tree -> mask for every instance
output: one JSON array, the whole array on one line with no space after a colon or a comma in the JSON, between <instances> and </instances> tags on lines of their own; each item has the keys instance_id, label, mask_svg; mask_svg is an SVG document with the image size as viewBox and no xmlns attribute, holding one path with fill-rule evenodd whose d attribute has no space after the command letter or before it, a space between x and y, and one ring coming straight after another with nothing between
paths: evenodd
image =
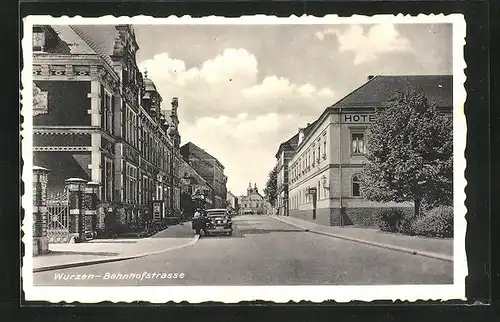
<instances>
[{"instance_id":1,"label":"tree","mask_svg":"<svg viewBox=\"0 0 500 322\"><path fill-rule=\"evenodd\" d=\"M393 201L397 202L414 201L414 217L419 217L422 204L434 206L438 204L451 205L452 201L453 158L452 122L439 112L434 105L429 104L425 95L411 91L406 91L397 94L395 99L387 107L376 110L376 120L371 126L368 141L367 163L363 170L361 189L364 196L370 200L385 202Z\"/></svg>"},{"instance_id":2,"label":"tree","mask_svg":"<svg viewBox=\"0 0 500 322\"><path fill-rule=\"evenodd\" d=\"M273 207L275 206L277 195L277 166L274 166L272 170L269 172L268 177L264 191L265 196Z\"/></svg>"}]
</instances>

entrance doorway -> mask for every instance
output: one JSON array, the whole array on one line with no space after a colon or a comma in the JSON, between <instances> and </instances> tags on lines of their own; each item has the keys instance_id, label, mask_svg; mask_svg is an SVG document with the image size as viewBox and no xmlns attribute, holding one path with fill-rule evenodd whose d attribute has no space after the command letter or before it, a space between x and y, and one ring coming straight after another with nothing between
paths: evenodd
<instances>
[{"instance_id":1,"label":"entrance doorway","mask_svg":"<svg viewBox=\"0 0 500 322\"><path fill-rule=\"evenodd\" d=\"M312 196L313 212L313 220L316 220L316 209L317 199L317 195L316 191L313 191Z\"/></svg>"}]
</instances>

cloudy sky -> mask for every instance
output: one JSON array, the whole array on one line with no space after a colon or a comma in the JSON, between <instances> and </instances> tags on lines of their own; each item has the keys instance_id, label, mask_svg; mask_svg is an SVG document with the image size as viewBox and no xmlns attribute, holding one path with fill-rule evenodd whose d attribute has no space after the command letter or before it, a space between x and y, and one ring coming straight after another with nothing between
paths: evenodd
<instances>
[{"instance_id":1,"label":"cloudy sky","mask_svg":"<svg viewBox=\"0 0 500 322\"><path fill-rule=\"evenodd\" d=\"M235 25L134 26L140 48L136 56L141 71L147 69L149 77L155 82L167 109L171 98L176 95L179 99L180 132L183 144L191 141L217 158L225 166L229 190L238 195L245 193L249 181L256 182L262 192L269 171L275 163L274 157L280 143L294 135L300 127L315 120L323 110L365 82L368 75L399 74L452 74L452 25L407 24L387 25Z\"/></svg>"}]
</instances>

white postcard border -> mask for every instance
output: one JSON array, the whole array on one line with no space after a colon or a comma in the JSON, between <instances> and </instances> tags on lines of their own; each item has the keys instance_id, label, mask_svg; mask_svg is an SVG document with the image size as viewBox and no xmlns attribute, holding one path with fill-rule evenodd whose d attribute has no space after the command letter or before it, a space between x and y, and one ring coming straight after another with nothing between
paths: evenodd
<instances>
[{"instance_id":1,"label":"white postcard border","mask_svg":"<svg viewBox=\"0 0 500 322\"><path fill-rule=\"evenodd\" d=\"M21 113L24 118L21 134L22 140L22 153L24 164L22 175L26 193L22 197L22 205L25 211L22 225L24 250L22 273L22 284L26 300L31 301L98 303L104 301L118 302L147 301L153 303L159 303L188 301L192 303L199 303L208 301L230 303L261 300L279 303L306 301L319 302L334 300L338 302L385 300L441 300L458 299L465 300L465 278L468 273L465 248L466 219L465 192L466 182L465 175L466 163L465 154L467 126L464 111L466 93L464 85L466 80L464 53L466 30L465 20L463 14L437 14L412 16L399 14L400 15L387 15L339 17L335 15L328 15L324 17L304 16L292 16L285 18L261 15L230 18L212 16L200 18L182 17L156 18L144 16L126 17L103 16L98 18L35 16L29 16L23 19L24 35L22 42L24 68L21 76L23 87L21 92L23 107ZM32 189L32 170L33 164L32 151L33 142L32 83L32 26L38 24L64 25L69 24L145 24L149 25L166 24L217 24L221 25L242 24L374 24L378 23L406 24L427 23L453 23L453 94L454 110L453 115L454 139L454 209L455 213L454 238L454 285L392 285L370 286L206 286L102 287L45 287L33 285L32 228L33 218L31 210L33 202Z\"/></svg>"}]
</instances>

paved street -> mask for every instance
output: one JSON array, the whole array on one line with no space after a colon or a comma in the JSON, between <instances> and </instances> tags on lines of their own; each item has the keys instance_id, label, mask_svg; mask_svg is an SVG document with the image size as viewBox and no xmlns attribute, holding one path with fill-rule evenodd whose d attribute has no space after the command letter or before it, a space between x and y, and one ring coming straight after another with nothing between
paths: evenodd
<instances>
[{"instance_id":1,"label":"paved street","mask_svg":"<svg viewBox=\"0 0 500 322\"><path fill-rule=\"evenodd\" d=\"M183 248L141 258L117 262L43 272L34 274L35 285L117 286L142 285L307 285L404 284L437 284L453 282L453 265L447 262L366 245L302 231L292 226L265 216L243 216L234 218L235 228L233 236L208 237L200 239L196 244ZM139 275L131 278L131 274Z\"/></svg>"}]
</instances>

